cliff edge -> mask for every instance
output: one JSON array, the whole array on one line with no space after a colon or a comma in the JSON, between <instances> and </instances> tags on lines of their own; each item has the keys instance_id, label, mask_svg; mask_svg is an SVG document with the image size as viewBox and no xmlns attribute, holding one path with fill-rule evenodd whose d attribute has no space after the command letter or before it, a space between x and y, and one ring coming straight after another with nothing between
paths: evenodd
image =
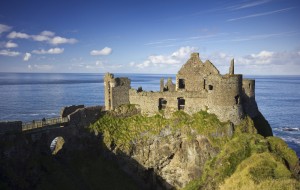
<instances>
[{"instance_id":1,"label":"cliff edge","mask_svg":"<svg viewBox=\"0 0 300 190\"><path fill-rule=\"evenodd\" d=\"M247 116L237 126L230 122L220 122L216 115L203 111L190 115L180 111L174 112L172 116L167 119L162 114L149 117L138 114L134 105L124 105L113 111L109 111L90 128L102 136L104 143L109 150L109 154L116 160L124 171L135 179L137 183L146 189L242 189L271 189L284 187L290 189L299 189L299 165L297 155L282 140L276 137L263 137L257 133L269 133L268 125L255 126L259 124L267 124L262 115L255 120Z\"/></svg>"}]
</instances>

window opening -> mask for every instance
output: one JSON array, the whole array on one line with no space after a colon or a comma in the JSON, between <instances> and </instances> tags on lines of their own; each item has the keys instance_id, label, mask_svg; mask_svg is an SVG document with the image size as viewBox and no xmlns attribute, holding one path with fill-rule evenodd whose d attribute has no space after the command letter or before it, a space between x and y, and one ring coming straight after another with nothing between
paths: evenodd
<instances>
[{"instance_id":1,"label":"window opening","mask_svg":"<svg viewBox=\"0 0 300 190\"><path fill-rule=\"evenodd\" d=\"M183 79L179 79L179 89L185 89L185 80Z\"/></svg>"},{"instance_id":2,"label":"window opening","mask_svg":"<svg viewBox=\"0 0 300 190\"><path fill-rule=\"evenodd\" d=\"M239 95L236 95L235 98L236 104L239 104L240 99Z\"/></svg>"},{"instance_id":3,"label":"window opening","mask_svg":"<svg viewBox=\"0 0 300 190\"><path fill-rule=\"evenodd\" d=\"M163 98L159 98L159 107L158 105L159 109L160 110L164 110L165 109L167 104L167 100Z\"/></svg>"},{"instance_id":4,"label":"window opening","mask_svg":"<svg viewBox=\"0 0 300 190\"><path fill-rule=\"evenodd\" d=\"M185 104L185 99L181 97L176 99L178 99L178 110L184 110Z\"/></svg>"}]
</instances>

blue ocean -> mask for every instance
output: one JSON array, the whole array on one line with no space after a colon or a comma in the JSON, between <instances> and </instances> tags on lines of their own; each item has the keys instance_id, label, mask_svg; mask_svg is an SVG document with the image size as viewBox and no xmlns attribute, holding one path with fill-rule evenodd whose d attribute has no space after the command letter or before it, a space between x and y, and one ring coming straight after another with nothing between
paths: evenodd
<instances>
[{"instance_id":1,"label":"blue ocean","mask_svg":"<svg viewBox=\"0 0 300 190\"><path fill-rule=\"evenodd\" d=\"M25 121L40 120L45 117L46 118L57 117L62 107L69 105L75 105L84 104L85 106L104 105L103 74L64 74L20 73L0 73L0 120L18 120ZM245 76L248 78L252 78L256 80L256 99L260 110L269 122L273 130L274 135L284 139L290 147L294 149L300 158L300 76ZM135 88L142 86L144 90L148 90L159 91L159 86L160 78L164 77L166 79L169 77L175 79L175 75L131 74L116 74L115 76L122 76L129 77L132 82L132 87Z\"/></svg>"}]
</instances>

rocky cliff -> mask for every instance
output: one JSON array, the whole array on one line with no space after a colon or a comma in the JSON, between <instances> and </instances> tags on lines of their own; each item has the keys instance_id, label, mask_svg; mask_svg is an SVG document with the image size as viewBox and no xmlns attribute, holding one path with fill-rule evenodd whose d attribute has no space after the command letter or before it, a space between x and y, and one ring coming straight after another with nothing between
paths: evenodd
<instances>
[{"instance_id":1,"label":"rocky cliff","mask_svg":"<svg viewBox=\"0 0 300 190\"><path fill-rule=\"evenodd\" d=\"M291 189L299 189L299 165L297 156L283 141L275 137L264 137L256 133L270 134L270 127L261 114L255 121L249 117L245 118L240 125L236 126L229 122L220 122L215 115L202 111L191 116L182 112L175 112L170 119L163 118L163 114L150 117L145 117L137 113L132 106L128 105L111 112L104 116L91 127L96 133L100 132L103 137L103 141L123 170L134 178L142 188L155 189L225 189L229 188L234 189L247 188L249 183L253 189L260 187L268 190L270 184L277 187L287 187ZM248 162L253 162L249 167ZM258 123L262 126L254 125Z\"/></svg>"}]
</instances>

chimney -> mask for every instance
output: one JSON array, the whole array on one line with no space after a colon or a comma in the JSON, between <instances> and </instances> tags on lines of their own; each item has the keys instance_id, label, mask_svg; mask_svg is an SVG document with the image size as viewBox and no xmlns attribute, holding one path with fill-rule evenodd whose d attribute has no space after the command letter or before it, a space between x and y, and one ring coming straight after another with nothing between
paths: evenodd
<instances>
[{"instance_id":1,"label":"chimney","mask_svg":"<svg viewBox=\"0 0 300 190\"><path fill-rule=\"evenodd\" d=\"M229 75L234 75L234 59L232 59L231 62L229 70Z\"/></svg>"}]
</instances>

